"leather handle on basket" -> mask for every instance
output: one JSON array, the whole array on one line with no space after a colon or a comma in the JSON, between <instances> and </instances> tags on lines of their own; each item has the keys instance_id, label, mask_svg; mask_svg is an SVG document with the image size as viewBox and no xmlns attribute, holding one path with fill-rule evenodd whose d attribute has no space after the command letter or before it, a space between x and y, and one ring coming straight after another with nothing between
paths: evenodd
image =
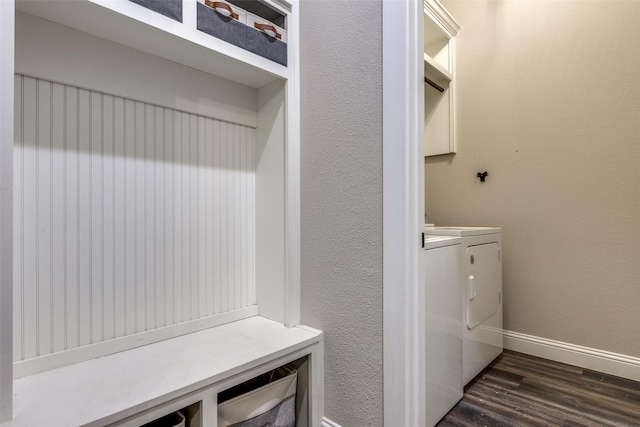
<instances>
[{"instance_id":1,"label":"leather handle on basket","mask_svg":"<svg viewBox=\"0 0 640 427\"><path fill-rule=\"evenodd\" d=\"M223 9L229 12L230 15L233 19L238 20L239 16L238 14L234 12L230 6L227 3L216 1L205 0L205 4L215 9Z\"/></svg>"},{"instance_id":2,"label":"leather handle on basket","mask_svg":"<svg viewBox=\"0 0 640 427\"><path fill-rule=\"evenodd\" d=\"M273 32L276 35L274 36L278 39L282 39L282 34L278 33L276 28L272 25L268 24L264 24L256 22L254 22L254 28L255 28L264 32L269 31Z\"/></svg>"}]
</instances>

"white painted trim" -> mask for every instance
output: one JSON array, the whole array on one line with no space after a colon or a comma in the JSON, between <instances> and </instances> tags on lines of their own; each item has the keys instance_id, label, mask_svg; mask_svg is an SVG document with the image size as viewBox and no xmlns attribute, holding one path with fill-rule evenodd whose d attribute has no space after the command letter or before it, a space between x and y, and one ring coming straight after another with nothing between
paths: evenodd
<instances>
[{"instance_id":1,"label":"white painted trim","mask_svg":"<svg viewBox=\"0 0 640 427\"><path fill-rule=\"evenodd\" d=\"M300 329L305 330L319 336L322 335L323 335L324 332L323 331L306 325L301 324L294 326Z\"/></svg>"},{"instance_id":2,"label":"white painted trim","mask_svg":"<svg viewBox=\"0 0 640 427\"><path fill-rule=\"evenodd\" d=\"M294 5L297 0L289 0L291 1L283 0L261 0L280 13L284 15L288 14Z\"/></svg>"},{"instance_id":3,"label":"white painted trim","mask_svg":"<svg viewBox=\"0 0 640 427\"><path fill-rule=\"evenodd\" d=\"M450 13L442 6L438 0L424 0L424 12L434 20L447 34L449 38L454 38L460 29L460 26Z\"/></svg>"},{"instance_id":4,"label":"white painted trim","mask_svg":"<svg viewBox=\"0 0 640 427\"><path fill-rule=\"evenodd\" d=\"M321 427L322 419L324 411L324 334L318 330L298 325L297 329L303 329L316 334L321 337L321 341L315 345L311 347L311 354L309 370L309 378L310 382L308 391L309 395L309 413L310 427Z\"/></svg>"},{"instance_id":5,"label":"white painted trim","mask_svg":"<svg viewBox=\"0 0 640 427\"><path fill-rule=\"evenodd\" d=\"M285 129L286 150L285 207L286 235L285 250L286 254L285 305L286 312L284 322L286 326L294 326L300 323L300 292L301 286L300 245L300 96L299 25L299 12L298 1L294 0L292 4L288 30L289 34L289 63L292 68L292 79L287 80L287 98L285 115L286 119Z\"/></svg>"},{"instance_id":6,"label":"white painted trim","mask_svg":"<svg viewBox=\"0 0 640 427\"><path fill-rule=\"evenodd\" d=\"M287 311L287 294L289 287L287 280L288 268L287 261L288 229L289 223L288 198L287 191L290 186L287 180L288 174L286 136L288 123L286 110L288 86L283 82L274 82L258 90L258 127L256 133L256 166L255 197L256 273L257 281L256 292L257 302L260 308L260 315L285 324Z\"/></svg>"},{"instance_id":7,"label":"white painted trim","mask_svg":"<svg viewBox=\"0 0 640 427\"><path fill-rule=\"evenodd\" d=\"M450 145L451 152L456 153L457 151L457 114L456 110L457 100L457 95L456 91L457 83L456 75L457 75L456 69L457 53L455 36L449 40L449 68L453 77L453 81L449 84L449 113L450 119L449 123Z\"/></svg>"},{"instance_id":8,"label":"white painted trim","mask_svg":"<svg viewBox=\"0 0 640 427\"><path fill-rule=\"evenodd\" d=\"M423 0L398 1L394 0L383 0L383 201L383 324L384 394L383 401L384 425L393 426L416 427L425 425L424 406L424 377L421 373L424 351L420 344L422 339L420 316L419 289L422 275L419 264L420 236L424 221L423 182L421 178L424 161L423 136L423 31Z\"/></svg>"},{"instance_id":9,"label":"white painted trim","mask_svg":"<svg viewBox=\"0 0 640 427\"><path fill-rule=\"evenodd\" d=\"M12 419L13 377L12 367L13 351L13 227L12 221L13 209L13 167L14 75L14 9L15 5L13 0L1 0L0 5L0 422Z\"/></svg>"},{"instance_id":10,"label":"white painted trim","mask_svg":"<svg viewBox=\"0 0 640 427\"><path fill-rule=\"evenodd\" d=\"M320 330L304 325L298 325L294 328L306 331L319 337L320 341L309 348L310 352L310 356L308 368L308 377L309 381L307 390L308 396L308 405L309 411L308 415L309 423L309 427L323 427L324 401L324 333Z\"/></svg>"},{"instance_id":11,"label":"white painted trim","mask_svg":"<svg viewBox=\"0 0 640 427\"><path fill-rule=\"evenodd\" d=\"M504 348L555 361L569 364L633 380L640 381L640 358L568 343L511 331L504 331Z\"/></svg>"},{"instance_id":12,"label":"white painted trim","mask_svg":"<svg viewBox=\"0 0 640 427\"><path fill-rule=\"evenodd\" d=\"M322 427L341 427L340 425L329 419L325 417L322 420Z\"/></svg>"},{"instance_id":13,"label":"white painted trim","mask_svg":"<svg viewBox=\"0 0 640 427\"><path fill-rule=\"evenodd\" d=\"M277 79L285 80L289 78L289 71L287 67L211 36L188 25L189 20L185 14L185 23L172 20L129 1L99 0L36 2L31 1L19 2L19 9L27 13L133 48L257 89ZM185 8L185 12L194 6L195 0L190 0Z\"/></svg>"},{"instance_id":14,"label":"white painted trim","mask_svg":"<svg viewBox=\"0 0 640 427\"><path fill-rule=\"evenodd\" d=\"M258 315L258 306L252 306L247 308L211 316L170 326L148 331L90 345L37 358L22 361L14 363L14 378L20 378L54 369L113 354L184 335L204 330L254 316Z\"/></svg>"}]
</instances>

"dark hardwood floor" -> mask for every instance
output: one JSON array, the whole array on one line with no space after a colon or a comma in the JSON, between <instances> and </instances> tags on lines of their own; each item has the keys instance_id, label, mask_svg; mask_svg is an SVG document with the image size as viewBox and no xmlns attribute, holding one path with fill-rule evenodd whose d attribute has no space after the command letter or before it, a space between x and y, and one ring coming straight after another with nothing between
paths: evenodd
<instances>
[{"instance_id":1,"label":"dark hardwood floor","mask_svg":"<svg viewBox=\"0 0 640 427\"><path fill-rule=\"evenodd\" d=\"M493 363L466 386L463 399L438 423L436 427L465 426L509 427L520 426L554 426L565 427L588 426L640 426L640 383L626 379L506 350Z\"/></svg>"}]
</instances>

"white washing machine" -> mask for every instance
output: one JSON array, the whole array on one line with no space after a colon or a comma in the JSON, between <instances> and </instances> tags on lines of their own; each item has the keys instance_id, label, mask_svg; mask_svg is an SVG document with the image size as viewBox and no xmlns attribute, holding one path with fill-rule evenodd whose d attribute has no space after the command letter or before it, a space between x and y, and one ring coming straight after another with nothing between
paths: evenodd
<instances>
[{"instance_id":1,"label":"white washing machine","mask_svg":"<svg viewBox=\"0 0 640 427\"><path fill-rule=\"evenodd\" d=\"M425 236L455 236L461 238L462 276L461 283L463 332L463 384L467 384L471 380L497 357L503 350L502 272L502 230L498 227L425 227Z\"/></svg>"},{"instance_id":2,"label":"white washing machine","mask_svg":"<svg viewBox=\"0 0 640 427\"><path fill-rule=\"evenodd\" d=\"M459 285L462 271L461 239L457 237L437 236L426 236L424 242L424 250L421 255L426 271L424 291L424 325L425 383L426 425L432 427L453 408L463 396L462 367L462 307L460 303L462 293Z\"/></svg>"}]
</instances>

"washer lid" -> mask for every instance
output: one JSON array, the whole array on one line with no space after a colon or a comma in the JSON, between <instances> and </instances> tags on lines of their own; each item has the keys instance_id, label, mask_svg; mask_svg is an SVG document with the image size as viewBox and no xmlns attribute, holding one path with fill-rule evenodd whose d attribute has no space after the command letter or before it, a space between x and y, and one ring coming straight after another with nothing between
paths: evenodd
<instances>
[{"instance_id":1,"label":"washer lid","mask_svg":"<svg viewBox=\"0 0 640 427\"><path fill-rule=\"evenodd\" d=\"M429 227L425 226L424 230L425 234L431 235L450 236L458 236L462 237L469 236L493 234L501 233L502 229L499 227L451 227L447 226L443 227L440 226L436 227Z\"/></svg>"},{"instance_id":2,"label":"washer lid","mask_svg":"<svg viewBox=\"0 0 640 427\"><path fill-rule=\"evenodd\" d=\"M431 249L455 245L460 243L460 238L456 236L434 236L424 235L424 249Z\"/></svg>"}]
</instances>

